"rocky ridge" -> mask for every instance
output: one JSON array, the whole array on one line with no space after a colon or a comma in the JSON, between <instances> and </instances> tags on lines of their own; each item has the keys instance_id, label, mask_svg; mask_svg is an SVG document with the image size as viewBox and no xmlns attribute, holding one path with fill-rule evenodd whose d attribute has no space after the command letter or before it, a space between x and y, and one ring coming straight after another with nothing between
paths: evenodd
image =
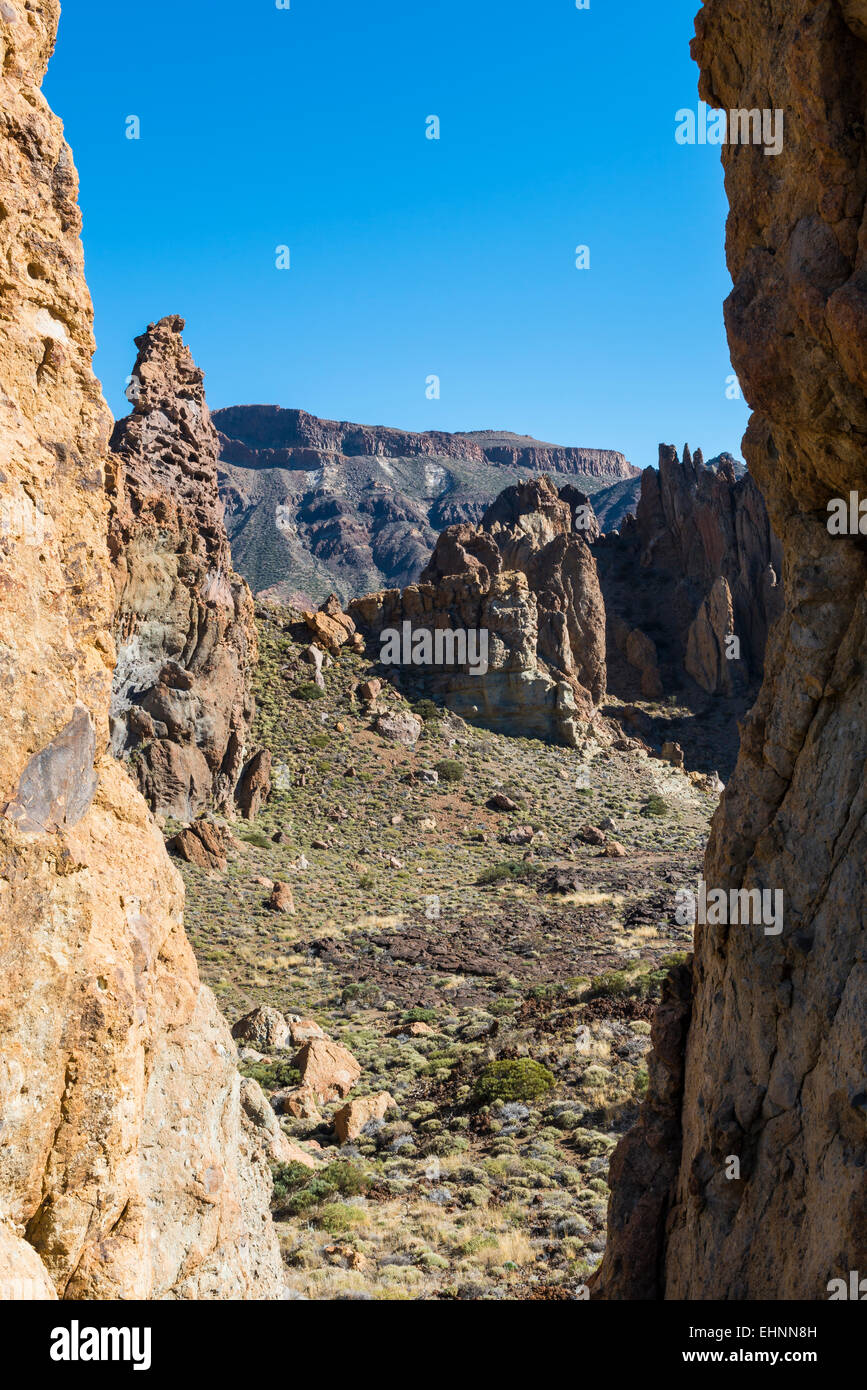
<instances>
[{"instance_id":1,"label":"rocky ridge","mask_svg":"<svg viewBox=\"0 0 867 1390\"><path fill-rule=\"evenodd\" d=\"M566 448L507 433L418 433L320 420L301 411L265 406L240 406L214 413L221 444L220 482L234 559L254 590L278 601L314 606L333 590L344 603L363 592L415 582L428 560L441 530L453 524L478 522L501 490L541 470L551 473L560 484L575 483L588 492L637 479L638 471L615 451ZM610 505L619 516L632 500L629 496Z\"/></svg>"},{"instance_id":2,"label":"rocky ridge","mask_svg":"<svg viewBox=\"0 0 867 1390\"><path fill-rule=\"evenodd\" d=\"M267 1208L271 1182L266 1153L242 1114L235 1048L210 991L202 986L182 922L183 888L144 801L121 766L107 754L115 603L108 549L107 446L111 422L92 369L92 309L84 278L76 171L60 125L40 91L60 19L57 0L26 6L17 2L0 5L0 252L5 269L0 295L0 534L4 595L0 611L0 997L2 1150L0 1154L0 1288L13 1297L85 1299L277 1297L282 1289L279 1258Z\"/></svg>"},{"instance_id":3,"label":"rocky ridge","mask_svg":"<svg viewBox=\"0 0 867 1390\"><path fill-rule=\"evenodd\" d=\"M464 525L448 528L440 537L419 584L369 595L349 603L349 616L374 647L386 630L431 632L456 631L485 634L488 646L484 670L478 665L401 666L399 675L406 689L446 699L450 709L500 731L547 738L577 747L593 719L605 689L604 610L589 543L595 522L586 495L571 486L558 491L547 477L505 490L485 514L479 527Z\"/></svg>"},{"instance_id":4,"label":"rocky ridge","mask_svg":"<svg viewBox=\"0 0 867 1390\"><path fill-rule=\"evenodd\" d=\"M112 750L128 760L152 809L185 822L209 806L232 814L234 791L244 768L253 713L249 674L257 658L251 594L244 580L234 572L217 481L218 439L207 408L202 374L181 337L185 321L173 315L151 325L136 341L138 352L129 392L135 408L115 426L110 442L113 507L110 540L119 597L115 625L117 656L112 695Z\"/></svg>"}]
</instances>

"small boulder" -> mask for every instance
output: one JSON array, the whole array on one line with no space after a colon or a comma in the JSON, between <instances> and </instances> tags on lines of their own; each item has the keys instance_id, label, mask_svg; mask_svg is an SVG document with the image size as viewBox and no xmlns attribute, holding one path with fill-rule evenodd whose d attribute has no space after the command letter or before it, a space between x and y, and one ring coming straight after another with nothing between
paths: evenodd
<instances>
[{"instance_id":1,"label":"small boulder","mask_svg":"<svg viewBox=\"0 0 867 1390\"><path fill-rule=\"evenodd\" d=\"M289 1033L292 1042L297 1048L314 1038L327 1039L328 1035L323 1030L313 1019L291 1019L289 1023Z\"/></svg>"},{"instance_id":2,"label":"small boulder","mask_svg":"<svg viewBox=\"0 0 867 1390\"><path fill-rule=\"evenodd\" d=\"M589 824L584 824L577 830L577 838L587 845L603 846L606 842L606 835L602 830Z\"/></svg>"},{"instance_id":3,"label":"small boulder","mask_svg":"<svg viewBox=\"0 0 867 1390\"><path fill-rule=\"evenodd\" d=\"M497 792L488 800L487 805L489 809L504 812L512 812L518 809L516 802L502 792Z\"/></svg>"},{"instance_id":4,"label":"small boulder","mask_svg":"<svg viewBox=\"0 0 867 1390\"><path fill-rule=\"evenodd\" d=\"M323 1102L345 1098L361 1075L361 1067L349 1051L333 1041L326 1039L313 1038L303 1045L293 1062L299 1071L301 1085L307 1087Z\"/></svg>"},{"instance_id":5,"label":"small boulder","mask_svg":"<svg viewBox=\"0 0 867 1390\"><path fill-rule=\"evenodd\" d=\"M254 1048L259 1052L268 1053L287 1046L289 1038L289 1025L283 1014L278 1010L270 1006L258 1006L235 1023L231 1030L234 1039Z\"/></svg>"},{"instance_id":6,"label":"small boulder","mask_svg":"<svg viewBox=\"0 0 867 1390\"><path fill-rule=\"evenodd\" d=\"M335 1131L341 1144L351 1142L359 1137L367 1124L372 1120L382 1120L390 1109L397 1108L397 1103L388 1092L381 1092L376 1094L354 1099L335 1113L334 1118Z\"/></svg>"},{"instance_id":7,"label":"small boulder","mask_svg":"<svg viewBox=\"0 0 867 1390\"><path fill-rule=\"evenodd\" d=\"M414 746L420 736L423 726L421 719L408 712L395 712L378 716L374 725L376 732L389 741L408 747Z\"/></svg>"},{"instance_id":8,"label":"small boulder","mask_svg":"<svg viewBox=\"0 0 867 1390\"><path fill-rule=\"evenodd\" d=\"M274 883L273 889L266 901L266 907L272 911L290 914L295 914L294 899L290 885L284 881L279 881Z\"/></svg>"},{"instance_id":9,"label":"small boulder","mask_svg":"<svg viewBox=\"0 0 867 1390\"><path fill-rule=\"evenodd\" d=\"M361 684L358 689L358 693L361 699L365 703L373 703L378 697L382 689L382 682L377 679L371 679Z\"/></svg>"},{"instance_id":10,"label":"small boulder","mask_svg":"<svg viewBox=\"0 0 867 1390\"><path fill-rule=\"evenodd\" d=\"M663 744L661 754L662 760L668 762L674 767L679 768L683 768L684 764L684 752L681 746L677 742L668 741Z\"/></svg>"},{"instance_id":11,"label":"small boulder","mask_svg":"<svg viewBox=\"0 0 867 1390\"><path fill-rule=\"evenodd\" d=\"M605 857L612 858L626 857L627 852L624 846L617 841L613 840L607 843L604 851Z\"/></svg>"}]
</instances>

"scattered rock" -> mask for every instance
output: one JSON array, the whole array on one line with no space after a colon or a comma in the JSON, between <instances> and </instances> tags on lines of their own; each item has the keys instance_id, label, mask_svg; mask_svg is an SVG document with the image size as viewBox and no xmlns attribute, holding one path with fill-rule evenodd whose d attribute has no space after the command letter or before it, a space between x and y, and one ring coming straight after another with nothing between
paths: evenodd
<instances>
[{"instance_id":1,"label":"scattered rock","mask_svg":"<svg viewBox=\"0 0 867 1390\"><path fill-rule=\"evenodd\" d=\"M293 1062L298 1069L302 1085L308 1088L323 1102L344 1098L361 1075L361 1067L349 1051L331 1040L315 1038L303 1045Z\"/></svg>"},{"instance_id":2,"label":"scattered rock","mask_svg":"<svg viewBox=\"0 0 867 1390\"><path fill-rule=\"evenodd\" d=\"M354 1099L334 1114L334 1127L340 1143L344 1144L357 1139L370 1121L383 1119L389 1110L397 1108L396 1100L387 1092L381 1092L376 1094Z\"/></svg>"},{"instance_id":3,"label":"scattered rock","mask_svg":"<svg viewBox=\"0 0 867 1390\"><path fill-rule=\"evenodd\" d=\"M289 1038L289 1024L281 1012L271 1006L258 1006L237 1021L231 1029L232 1036L235 1040L252 1046L263 1053L268 1053L287 1047Z\"/></svg>"},{"instance_id":4,"label":"scattered rock","mask_svg":"<svg viewBox=\"0 0 867 1390\"><path fill-rule=\"evenodd\" d=\"M582 842L589 845L600 846L606 844L606 835L600 828L587 824L583 824L577 831L577 838Z\"/></svg>"},{"instance_id":5,"label":"scattered rock","mask_svg":"<svg viewBox=\"0 0 867 1390\"><path fill-rule=\"evenodd\" d=\"M374 726L377 733L388 740L409 747L414 746L423 730L423 722L416 716L408 712L396 712L378 715Z\"/></svg>"},{"instance_id":6,"label":"scattered rock","mask_svg":"<svg viewBox=\"0 0 867 1390\"><path fill-rule=\"evenodd\" d=\"M272 911L290 914L295 914L294 899L290 885L284 881L276 881L265 906Z\"/></svg>"},{"instance_id":7,"label":"scattered rock","mask_svg":"<svg viewBox=\"0 0 867 1390\"><path fill-rule=\"evenodd\" d=\"M505 794L500 792L497 792L489 798L486 804L489 809L504 812L512 812L518 810L517 803Z\"/></svg>"}]
</instances>

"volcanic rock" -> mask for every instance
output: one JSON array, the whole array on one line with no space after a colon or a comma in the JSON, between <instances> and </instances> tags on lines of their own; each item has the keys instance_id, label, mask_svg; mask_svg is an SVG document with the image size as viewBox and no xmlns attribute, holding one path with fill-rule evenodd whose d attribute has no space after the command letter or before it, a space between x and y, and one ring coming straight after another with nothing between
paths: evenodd
<instances>
[{"instance_id":1,"label":"volcanic rock","mask_svg":"<svg viewBox=\"0 0 867 1390\"><path fill-rule=\"evenodd\" d=\"M763 888L784 894L783 932L771 936L759 926L698 927L689 1038L654 1036L647 1105L613 1157L608 1246L594 1292L612 1299L824 1300L831 1277L847 1278L863 1258L865 1221L864 1116L853 1102L864 1090L867 995L864 936L867 913L867 790L862 773L867 759L867 556L860 536L828 534L828 503L867 490L867 312L865 255L867 54L864 5L775 0L746 9L736 0L705 0L692 49L701 69L701 96L727 110L770 106L785 112L785 149L778 159L731 144L722 150L730 206L726 253L733 282L726 318L733 365L754 410L743 449L784 553L784 610L769 638L762 690L742 729L740 756L713 822L703 877L726 890ZM729 1180L728 1156L740 1158L741 1178Z\"/></svg>"},{"instance_id":2,"label":"volcanic rock","mask_svg":"<svg viewBox=\"0 0 867 1390\"><path fill-rule=\"evenodd\" d=\"M107 443L112 422L90 364L94 349L92 308L84 277L77 175L61 126L39 90L58 30L58 0L27 4L0 3L0 300L0 492L3 601L0 605L0 827L0 1114L0 1287L22 1278L32 1296L129 1303L141 1299L274 1299L282 1292L281 1261L269 1215L271 1172L244 1127L234 1046L210 991L202 986L182 921L183 887L146 803L121 765L108 756L115 595L108 544Z\"/></svg>"},{"instance_id":3,"label":"volcanic rock","mask_svg":"<svg viewBox=\"0 0 867 1390\"><path fill-rule=\"evenodd\" d=\"M138 352L129 393L134 411L114 426L110 476L115 488L110 540L118 592L115 629L118 652L112 692L112 749L118 757L136 753L131 763L149 804L157 812L187 821L210 805L231 814L233 792L242 768L253 712L250 678L257 654L252 598L244 580L233 571L217 480L218 439L206 405L202 374L182 339L184 319L169 315L135 340Z\"/></svg>"},{"instance_id":4,"label":"volcanic rock","mask_svg":"<svg viewBox=\"0 0 867 1390\"><path fill-rule=\"evenodd\" d=\"M443 532L418 586L368 595L349 604L351 615L370 641L379 641L384 630L436 632L442 628L486 638L487 655L485 663L400 667L400 679L406 690L441 697L455 713L503 732L541 737L574 746L588 728L605 689L604 611L593 558L584 530L577 528L578 507L589 507L588 499L571 487L558 491L546 477L507 489L486 512L479 526L458 525Z\"/></svg>"},{"instance_id":5,"label":"volcanic rock","mask_svg":"<svg viewBox=\"0 0 867 1390\"><path fill-rule=\"evenodd\" d=\"M294 1061L294 1065L299 1069L301 1084L309 1089L323 1102L345 1097L361 1075L361 1068L349 1051L330 1040L314 1038L302 1046Z\"/></svg>"},{"instance_id":6,"label":"volcanic rock","mask_svg":"<svg viewBox=\"0 0 867 1390\"><path fill-rule=\"evenodd\" d=\"M387 1091L351 1100L334 1114L334 1128L340 1143L345 1144L358 1138L371 1120L381 1120L390 1109L396 1109L397 1103Z\"/></svg>"}]
</instances>

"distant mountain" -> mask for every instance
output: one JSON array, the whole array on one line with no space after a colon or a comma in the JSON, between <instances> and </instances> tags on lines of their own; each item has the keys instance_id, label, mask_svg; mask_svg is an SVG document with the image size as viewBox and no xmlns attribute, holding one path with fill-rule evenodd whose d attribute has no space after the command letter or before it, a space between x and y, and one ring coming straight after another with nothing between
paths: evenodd
<instances>
[{"instance_id":1,"label":"distant mountain","mask_svg":"<svg viewBox=\"0 0 867 1390\"><path fill-rule=\"evenodd\" d=\"M220 483L234 564L255 590L284 600L319 602L332 590L343 600L384 587L402 587L416 579L426 564L442 529L460 522L478 523L490 503L507 487L542 471L560 485L570 482L592 495L621 484L637 499L638 470L618 451L560 446L503 431L413 433L385 427L323 420L302 411L255 405L232 407L214 412L213 420L221 436Z\"/></svg>"}]
</instances>

